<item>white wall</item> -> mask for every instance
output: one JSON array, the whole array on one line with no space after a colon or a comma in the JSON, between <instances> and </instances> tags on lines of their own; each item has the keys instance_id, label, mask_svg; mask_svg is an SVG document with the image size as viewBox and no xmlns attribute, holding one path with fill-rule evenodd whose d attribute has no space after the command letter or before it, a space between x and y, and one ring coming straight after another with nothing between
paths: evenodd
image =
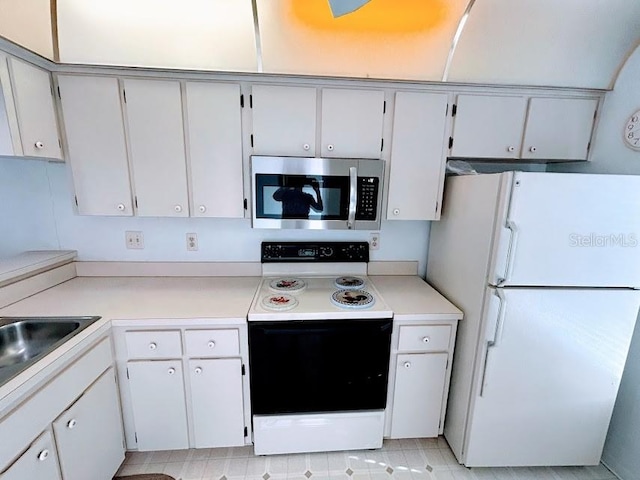
<instances>
[{"instance_id":1,"label":"white wall","mask_svg":"<svg viewBox=\"0 0 640 480\"><path fill-rule=\"evenodd\" d=\"M623 127L631 114L640 108L640 47L638 47L623 68L612 92L607 95L601 115L599 126L595 140L592 162L572 165L560 165L550 166L547 170L615 174L640 174L640 152L630 150L623 145ZM640 319L639 319L627 362L602 460L623 480L640 480Z\"/></svg>"},{"instance_id":2,"label":"white wall","mask_svg":"<svg viewBox=\"0 0 640 480\"><path fill-rule=\"evenodd\" d=\"M78 216L73 213L70 180L65 164L0 157L0 257L14 254L24 250L54 248L78 250L80 260L125 261L259 261L260 242L264 240L306 240L327 241L338 240L369 241L369 231L319 231L251 229L250 220L238 219L109 217ZM418 260L420 272L424 275L429 229L429 222L392 221L383 223L380 232L380 249L371 253L371 260ZM124 234L126 230L143 231L145 250L130 250L125 248ZM191 253L186 250L186 232L198 234L199 250Z\"/></svg>"}]
</instances>

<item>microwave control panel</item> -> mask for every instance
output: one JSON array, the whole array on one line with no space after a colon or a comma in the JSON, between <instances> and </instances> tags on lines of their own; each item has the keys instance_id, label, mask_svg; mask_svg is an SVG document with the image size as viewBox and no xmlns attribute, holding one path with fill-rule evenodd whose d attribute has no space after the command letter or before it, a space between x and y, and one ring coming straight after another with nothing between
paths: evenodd
<instances>
[{"instance_id":1,"label":"microwave control panel","mask_svg":"<svg viewBox=\"0 0 640 480\"><path fill-rule=\"evenodd\" d=\"M356 220L376 220L376 215L378 202L379 188L379 177L358 177L356 216Z\"/></svg>"}]
</instances>

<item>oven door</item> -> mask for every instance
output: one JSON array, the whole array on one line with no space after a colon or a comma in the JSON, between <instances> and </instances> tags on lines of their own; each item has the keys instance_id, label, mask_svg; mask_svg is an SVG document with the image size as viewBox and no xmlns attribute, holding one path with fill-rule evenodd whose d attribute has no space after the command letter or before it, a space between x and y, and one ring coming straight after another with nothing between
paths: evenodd
<instances>
[{"instance_id":1,"label":"oven door","mask_svg":"<svg viewBox=\"0 0 640 480\"><path fill-rule=\"evenodd\" d=\"M392 319L363 319L357 320L249 322L249 333L252 413L256 415L273 414L334 412L365 410L383 410L386 405Z\"/></svg>"},{"instance_id":2,"label":"oven door","mask_svg":"<svg viewBox=\"0 0 640 480\"><path fill-rule=\"evenodd\" d=\"M253 211L253 228L336 229L379 228L380 222L379 214L381 201L381 180L384 169L384 162L376 160L332 159L284 157L268 157L254 156L251 160L252 173Z\"/></svg>"}]
</instances>

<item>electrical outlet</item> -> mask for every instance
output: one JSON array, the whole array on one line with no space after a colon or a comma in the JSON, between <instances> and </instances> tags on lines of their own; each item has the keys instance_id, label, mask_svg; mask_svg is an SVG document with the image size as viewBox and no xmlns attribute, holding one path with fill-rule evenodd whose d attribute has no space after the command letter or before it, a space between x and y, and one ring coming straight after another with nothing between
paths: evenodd
<instances>
[{"instance_id":1,"label":"electrical outlet","mask_svg":"<svg viewBox=\"0 0 640 480\"><path fill-rule=\"evenodd\" d=\"M369 242L370 246L370 250L377 250L379 249L380 239L380 233L378 232L373 232L370 234L370 238Z\"/></svg>"},{"instance_id":2,"label":"electrical outlet","mask_svg":"<svg viewBox=\"0 0 640 480\"><path fill-rule=\"evenodd\" d=\"M139 231L126 231L125 233L126 249L144 249L144 241L143 232Z\"/></svg>"},{"instance_id":3,"label":"electrical outlet","mask_svg":"<svg viewBox=\"0 0 640 480\"><path fill-rule=\"evenodd\" d=\"M187 233L186 236L187 251L197 251L198 249L198 243L197 234L195 233Z\"/></svg>"}]
</instances>

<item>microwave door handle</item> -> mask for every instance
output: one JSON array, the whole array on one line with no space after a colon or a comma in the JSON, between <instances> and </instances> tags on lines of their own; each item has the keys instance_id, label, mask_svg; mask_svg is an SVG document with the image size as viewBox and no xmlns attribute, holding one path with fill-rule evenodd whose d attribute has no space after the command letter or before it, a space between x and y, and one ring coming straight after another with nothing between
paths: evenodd
<instances>
[{"instance_id":1,"label":"microwave door handle","mask_svg":"<svg viewBox=\"0 0 640 480\"><path fill-rule=\"evenodd\" d=\"M349 205L348 210L347 229L353 229L354 227L356 213L357 193L357 167L350 167L349 170L350 192L349 197Z\"/></svg>"}]
</instances>

